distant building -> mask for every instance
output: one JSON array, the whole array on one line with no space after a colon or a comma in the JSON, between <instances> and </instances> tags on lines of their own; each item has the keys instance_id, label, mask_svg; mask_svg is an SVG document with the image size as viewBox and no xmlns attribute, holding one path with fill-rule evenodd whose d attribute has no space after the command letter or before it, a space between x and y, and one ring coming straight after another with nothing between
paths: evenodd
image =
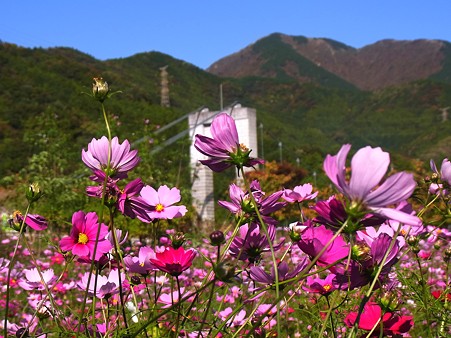
<instances>
[{"instance_id":1,"label":"distant building","mask_svg":"<svg viewBox=\"0 0 451 338\"><path fill-rule=\"evenodd\" d=\"M239 104L236 104L222 111L211 111L206 108L198 112L195 112L189 115L189 127L192 132L192 136L199 134L211 137L210 128L211 123L214 117L220 113L225 112L231 115L235 120L240 142L252 149L252 154L255 158L258 152L257 139L256 109L243 107ZM213 222L215 214L215 207L213 181L213 173L208 167L201 164L199 161L208 158L193 147L195 138L193 136L190 151L192 178L192 195L194 207L198 214L198 217L201 222ZM252 171L252 168L247 169Z\"/></svg>"}]
</instances>

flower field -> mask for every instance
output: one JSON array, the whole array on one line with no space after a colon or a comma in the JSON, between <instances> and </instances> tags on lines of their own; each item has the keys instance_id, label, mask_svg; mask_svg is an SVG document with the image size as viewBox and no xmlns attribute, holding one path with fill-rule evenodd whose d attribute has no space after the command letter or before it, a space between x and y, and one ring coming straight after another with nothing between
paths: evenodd
<instances>
[{"instance_id":1,"label":"flower field","mask_svg":"<svg viewBox=\"0 0 451 338\"><path fill-rule=\"evenodd\" d=\"M81 160L92 173L85 194L98 203L97 211L73 210L68 232L62 235L53 232L44 215L33 214L34 205L45 202L38 182L30 185L25 196L28 208L8 217L8 230L1 233L2 246L0 261L2 337L447 337L451 336L451 290L450 271L451 249L451 162L446 158L438 165L431 161L428 177L418 179L411 173L390 171L390 155L380 148L367 146L350 155L351 145L345 143L336 154L327 155L323 163L324 171L334 188L334 194L324 197L311 181L269 192L262 191L262 182L249 178L244 169L263 165L265 161L251 156L252 150L240 143L235 121L226 113L217 114L211 125L211 137L196 134L194 146L208 158L200 162L216 172L236 169L242 179L228 186L229 198L218 202L230 215L228 224L204 234L181 232L171 221L190 216L178 186L151 186L140 178L130 179L141 160L137 151L132 149L128 140L121 141L111 134L104 106L112 94L105 81L96 77L91 96L100 103L108 135L91 141L81 152ZM131 238L126 227L116 225L119 218L136 219L149 229L146 239ZM297 220L288 226L281 225L276 214L291 206L297 206Z\"/></svg>"}]
</instances>

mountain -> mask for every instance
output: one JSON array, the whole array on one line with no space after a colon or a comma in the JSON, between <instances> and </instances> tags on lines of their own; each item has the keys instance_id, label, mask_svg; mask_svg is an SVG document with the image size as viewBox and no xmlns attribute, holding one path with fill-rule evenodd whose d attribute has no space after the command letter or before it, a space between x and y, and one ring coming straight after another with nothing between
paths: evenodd
<instances>
[{"instance_id":1,"label":"mountain","mask_svg":"<svg viewBox=\"0 0 451 338\"><path fill-rule=\"evenodd\" d=\"M308 38L301 36L291 36L278 33L274 33L257 41L253 44L234 54L225 57L214 63L207 69L210 73L224 77L240 78L250 76L275 78L281 80L295 80L302 83L311 82L332 87L356 87L362 90L375 90L430 78L451 83L451 44L445 41L420 39L409 41L383 40L367 46L357 49L331 39L319 38Z\"/></svg>"},{"instance_id":2,"label":"mountain","mask_svg":"<svg viewBox=\"0 0 451 338\"><path fill-rule=\"evenodd\" d=\"M86 94L90 92L91 78L101 76L107 80L112 91L122 91L107 102L107 113L112 123L112 133L121 139L128 138L132 143L146 136L152 143L140 143L139 148L147 151L186 128L183 123L161 134L153 135L156 129L204 105L213 110L219 109L220 85L225 105L238 100L242 105L257 108L258 122L264 126L261 131L265 160L279 160L279 142L283 143L283 159L294 163L299 158L303 166L310 170L320 170L322 158L328 153L335 151L344 143L352 143L355 148L367 145L380 146L389 151L412 158L417 157L427 161L432 156L438 160L450 154L451 121L440 112L451 104L451 83L446 71L450 69L449 57L445 56L441 69L427 79L392 86L373 91L361 91L358 85L331 71L333 62L327 70L309 57L300 55L293 46L319 45L317 51L330 49L329 54L360 53L352 48L330 40L314 40L275 34L261 40L241 54L249 69L258 69L250 76L224 77L207 72L186 62L158 52L139 53L131 57L101 61L71 48L25 48L9 43L0 43L0 155L0 175L15 174L30 164L36 154L44 152L59 155L64 161L54 166L61 166L63 172L71 172L80 167L80 152L93 137L105 135L105 127L99 105ZM180 170L173 163L177 163L188 147L176 143L157 159L152 170L161 169L162 176L170 170ZM171 108L160 106L160 68L164 66L168 66ZM291 62L286 68L276 68L288 55ZM305 81L296 81L287 70L298 69L297 76ZM259 51L261 63L256 63L253 51ZM278 46L274 55L271 48L274 44ZM445 44L445 52L449 54L449 44ZM186 177L189 182L189 171L185 171Z\"/></svg>"}]
</instances>

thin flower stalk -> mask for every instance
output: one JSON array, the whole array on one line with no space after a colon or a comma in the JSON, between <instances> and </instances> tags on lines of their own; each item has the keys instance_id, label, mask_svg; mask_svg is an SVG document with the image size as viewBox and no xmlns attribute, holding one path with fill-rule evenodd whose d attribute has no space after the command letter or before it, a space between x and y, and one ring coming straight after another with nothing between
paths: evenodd
<instances>
[{"instance_id":1,"label":"thin flower stalk","mask_svg":"<svg viewBox=\"0 0 451 338\"><path fill-rule=\"evenodd\" d=\"M246 189L253 204L261 227L263 230L268 242L270 249L274 271L275 283L276 298L278 299L280 294L279 277L277 262L273 244L266 225L262 218L262 216L259 210L258 205L253 194L250 186L248 181L244 179ZM277 306L277 310L276 314L277 318L277 333L279 337L281 333L280 329L280 306L278 301ZM240 167L243 179L245 174L245 173L243 168Z\"/></svg>"},{"instance_id":2,"label":"thin flower stalk","mask_svg":"<svg viewBox=\"0 0 451 338\"><path fill-rule=\"evenodd\" d=\"M6 287L7 285L6 294L5 314L4 325L4 337L8 337L7 320L9 311L10 295L10 282L11 274L18 249L20 240L23 234L25 227L25 221L29 212L29 210L31 206L31 202L29 202L27 206L25 214L20 226L19 235L15 245L12 257L9 263L8 270Z\"/></svg>"},{"instance_id":3,"label":"thin flower stalk","mask_svg":"<svg viewBox=\"0 0 451 338\"><path fill-rule=\"evenodd\" d=\"M107 131L108 139L108 154L106 172L110 172L111 160L112 147L111 143L112 137L108 119L103 101L99 101L101 102L101 107ZM104 214L104 207L106 195L106 191L108 182L108 175L105 175L105 179L103 183L101 200L101 204L99 212L99 221L101 222L103 218ZM88 288L84 294L82 305L82 311L80 311L76 333L76 338L79 337L84 311L87 302L88 294ZM93 257L95 257L97 249L99 237L100 237L101 227L99 226L97 231L95 243L93 251ZM90 285L90 283L94 269L95 260L92 259L89 271L87 285ZM96 298L94 295L92 305L92 309L95 310ZM97 283L98 274L96 274L95 278Z\"/></svg>"},{"instance_id":4,"label":"thin flower stalk","mask_svg":"<svg viewBox=\"0 0 451 338\"><path fill-rule=\"evenodd\" d=\"M381 262L378 267L377 271L370 286L362 300L359 306L359 309L356 320L348 336L349 337L353 337L354 331L358 326L359 321L365 305L369 300L371 296L373 290L377 282L381 272L389 255L397 240L397 238L401 230L401 225L400 223L396 232L393 236L389 246Z\"/></svg>"}]
</instances>

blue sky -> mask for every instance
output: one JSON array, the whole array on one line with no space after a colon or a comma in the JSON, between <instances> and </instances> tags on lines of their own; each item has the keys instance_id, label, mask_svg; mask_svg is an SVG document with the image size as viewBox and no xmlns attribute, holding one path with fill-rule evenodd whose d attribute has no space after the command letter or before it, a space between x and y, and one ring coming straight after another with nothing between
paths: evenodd
<instances>
[{"instance_id":1,"label":"blue sky","mask_svg":"<svg viewBox=\"0 0 451 338\"><path fill-rule=\"evenodd\" d=\"M53 47L58 46L71 47L102 60L130 56L139 52L159 51L204 68L221 58L237 51L263 37L275 32L310 37L324 37L333 39L357 48L385 39L409 40L423 38L451 41L451 0L381 0L377 1L365 0L282 0L278 1L230 0L217 1L213 0L171 0L157 1L147 0L111 1L89 0L11 0L0 3L0 40L26 47Z\"/></svg>"}]
</instances>

